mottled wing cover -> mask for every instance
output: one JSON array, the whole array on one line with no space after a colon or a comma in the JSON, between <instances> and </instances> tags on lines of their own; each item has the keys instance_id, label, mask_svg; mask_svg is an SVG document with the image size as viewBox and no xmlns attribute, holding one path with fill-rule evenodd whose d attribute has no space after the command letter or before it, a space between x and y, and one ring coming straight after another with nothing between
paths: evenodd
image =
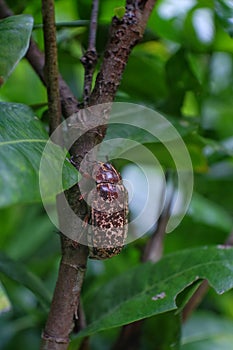
<instances>
[{"instance_id":1,"label":"mottled wing cover","mask_svg":"<svg viewBox=\"0 0 233 350\"><path fill-rule=\"evenodd\" d=\"M118 184L107 184L108 188L108 196L101 196L101 188L102 184L98 184L88 195L88 203L91 203L90 228L88 231L88 242L90 254L89 258L98 259L104 259L109 258L120 253L125 243L127 237L128 223L128 194L126 189L122 183L120 180Z\"/></svg>"}]
</instances>

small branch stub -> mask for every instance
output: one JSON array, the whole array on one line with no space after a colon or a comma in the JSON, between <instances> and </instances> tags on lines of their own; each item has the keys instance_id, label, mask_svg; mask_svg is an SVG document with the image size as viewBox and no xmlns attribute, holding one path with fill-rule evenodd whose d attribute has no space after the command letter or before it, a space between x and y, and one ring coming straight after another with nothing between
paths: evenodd
<instances>
[{"instance_id":1,"label":"small branch stub","mask_svg":"<svg viewBox=\"0 0 233 350\"><path fill-rule=\"evenodd\" d=\"M98 59L98 56L95 48L93 48L87 50L81 59L81 63L83 64L85 72L84 83L84 89L83 98L84 108L88 105L90 94L91 93L93 76Z\"/></svg>"}]
</instances>

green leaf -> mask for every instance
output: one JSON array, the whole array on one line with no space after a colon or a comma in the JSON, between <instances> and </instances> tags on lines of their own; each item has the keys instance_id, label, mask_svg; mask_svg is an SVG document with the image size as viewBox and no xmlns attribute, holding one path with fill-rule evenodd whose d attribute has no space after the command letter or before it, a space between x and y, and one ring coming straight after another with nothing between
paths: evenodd
<instances>
[{"instance_id":1,"label":"green leaf","mask_svg":"<svg viewBox=\"0 0 233 350\"><path fill-rule=\"evenodd\" d=\"M151 119L142 119L141 114L150 111L145 108L144 112L138 113L136 105L135 104L130 112L130 108L124 112L127 118L128 124L123 124L127 121L122 122L109 124L104 141L100 146L98 154L104 162L107 154L110 159L118 158L134 160L134 162L139 162L143 164L151 165L153 162L153 158L149 157L148 154L152 155L152 153L164 168L169 168L182 167L181 163L176 156L180 157L181 152L185 152L186 148L181 137L187 136L187 140L190 140L190 136L195 131L196 127L192 120L184 119L181 121L170 116L163 116L154 111L150 110L151 115ZM195 153L191 151L191 157L194 153L197 159L193 164L195 168L200 168L200 162L204 156L201 153L201 149L197 148ZM170 138L169 140L165 140L165 132L169 132ZM135 111L133 115L132 124L129 116L132 111ZM147 148L151 152L144 152ZM154 117L158 117L155 123ZM179 152L177 147L181 147ZM185 160L182 156L180 159ZM141 146L145 144L145 148Z\"/></svg>"},{"instance_id":2,"label":"green leaf","mask_svg":"<svg viewBox=\"0 0 233 350\"><path fill-rule=\"evenodd\" d=\"M142 144L149 148L158 158L164 166L164 163L170 167L174 167L174 163L169 158L169 153L166 147L168 146L170 153L172 149L168 142L181 139L181 137L188 136L188 140L190 139L190 135L196 130L197 126L192 120L186 119L180 120L171 116L159 114L155 111L150 110L141 106L138 110L135 104L130 111L130 105L125 104L128 108L128 110L124 111L127 118L134 112L132 122L130 125L131 120L129 119L128 125L121 122L116 113L116 121L109 124L104 141L101 145L99 155L101 155L103 159L106 159L106 155L113 158L117 155L127 154L128 155L131 149L135 156L138 154L140 161L147 163L147 159L142 157L140 153L137 152L137 147L140 147ZM142 122L141 113L151 113L151 119L145 119L147 120ZM166 131L171 136L169 141L164 140ZM155 119L156 116L157 129L154 127ZM121 110L121 103L119 103L119 110ZM144 111L140 113L140 108ZM136 141L133 143L128 140ZM118 137L120 141L117 141Z\"/></svg>"},{"instance_id":3,"label":"green leaf","mask_svg":"<svg viewBox=\"0 0 233 350\"><path fill-rule=\"evenodd\" d=\"M189 57L186 52L182 47L167 61L166 68L167 80L170 88L169 92L169 96L165 108L168 113L180 115L180 111L184 102L185 94L187 90L192 91L195 93L199 93L200 89L200 85L196 73L194 73L193 68L190 64Z\"/></svg>"},{"instance_id":4,"label":"green leaf","mask_svg":"<svg viewBox=\"0 0 233 350\"><path fill-rule=\"evenodd\" d=\"M5 251L13 258L25 261L33 256L35 258L37 254L42 253L42 249L46 248L49 244L53 244L54 234L50 235L54 230L54 226L46 214L40 215L43 213L41 205L33 205L32 204L25 206L14 206L6 208L5 211L10 211L9 217L3 214L3 209L0 213L0 220L11 221L13 227L10 231L5 225L1 226L1 234L0 245L4 251ZM33 223L33 234L31 234L32 228L32 221ZM16 218L20 215L21 220ZM50 253L52 254L51 248Z\"/></svg>"},{"instance_id":5,"label":"green leaf","mask_svg":"<svg viewBox=\"0 0 233 350\"><path fill-rule=\"evenodd\" d=\"M8 78L7 83L2 86L0 90L0 100L2 101L17 102L32 106L35 105L40 104L44 101L46 101L47 97L46 90L44 86L27 60L22 59L17 65L15 69L13 74ZM33 85L33 89L29 88Z\"/></svg>"},{"instance_id":6,"label":"green leaf","mask_svg":"<svg viewBox=\"0 0 233 350\"><path fill-rule=\"evenodd\" d=\"M200 286L202 284L202 280L198 280L194 282L186 288L177 296L176 301L177 309L175 313L177 315L179 315L189 300L197 290Z\"/></svg>"},{"instance_id":7,"label":"green leaf","mask_svg":"<svg viewBox=\"0 0 233 350\"><path fill-rule=\"evenodd\" d=\"M164 1L159 1L156 10L152 13L152 17L149 22L149 27L159 34L159 36L164 37L172 41L180 41L182 37L182 32L184 19L188 12L192 9L194 5L193 1L178 3L176 7L175 4L166 0ZM177 24L178 21L179 27ZM186 5L184 8L184 4Z\"/></svg>"},{"instance_id":8,"label":"green leaf","mask_svg":"<svg viewBox=\"0 0 233 350\"><path fill-rule=\"evenodd\" d=\"M196 193L194 193L192 197L191 203L188 211L190 216L197 222L200 222L213 227L214 228L218 228L226 232L230 232L233 226L233 221L231 215L219 205L216 203Z\"/></svg>"},{"instance_id":9,"label":"green leaf","mask_svg":"<svg viewBox=\"0 0 233 350\"><path fill-rule=\"evenodd\" d=\"M7 295L1 284L0 282L0 316L1 314L2 313L10 310L11 306L11 304Z\"/></svg>"},{"instance_id":10,"label":"green leaf","mask_svg":"<svg viewBox=\"0 0 233 350\"><path fill-rule=\"evenodd\" d=\"M6 206L21 202L37 202L41 201L38 177L39 173L41 157L48 137L40 121L34 115L30 108L22 104L4 103L0 103L0 161L0 207ZM50 187L48 192L48 196L55 195L63 190L60 186L59 188L55 180L60 169L61 159L65 159L66 152L56 145L51 142L49 145L49 152L46 153L47 169L47 181L50 181ZM68 188L78 181L78 173L74 167L66 160L63 173L63 185L65 189Z\"/></svg>"},{"instance_id":11,"label":"green leaf","mask_svg":"<svg viewBox=\"0 0 233 350\"><path fill-rule=\"evenodd\" d=\"M28 268L19 262L15 261L4 254L0 252L0 272L2 273L11 279L19 283L27 288L33 292L37 297L40 301L44 307L49 307L51 300L51 296L40 279L29 271L28 272Z\"/></svg>"},{"instance_id":12,"label":"green leaf","mask_svg":"<svg viewBox=\"0 0 233 350\"><path fill-rule=\"evenodd\" d=\"M124 17L125 11L125 7L121 6L122 7L118 7L114 9L114 12L115 16L119 18L120 19L122 19Z\"/></svg>"},{"instance_id":13,"label":"green leaf","mask_svg":"<svg viewBox=\"0 0 233 350\"><path fill-rule=\"evenodd\" d=\"M181 349L184 350L227 350L232 349L233 336L232 334L233 322L229 320L222 318L212 313L207 313L199 312L192 316L190 320L184 325L183 331L182 344Z\"/></svg>"},{"instance_id":14,"label":"green leaf","mask_svg":"<svg viewBox=\"0 0 233 350\"><path fill-rule=\"evenodd\" d=\"M216 0L214 1L215 5L215 8L216 14L218 17L224 29L232 36L233 36L233 4L232 0Z\"/></svg>"},{"instance_id":15,"label":"green leaf","mask_svg":"<svg viewBox=\"0 0 233 350\"><path fill-rule=\"evenodd\" d=\"M168 54L164 46L155 41L150 41L152 42L142 43L135 48L130 57L125 70L121 84L121 90L129 95L131 100L135 97L139 102L143 101L151 104L152 105L159 105L163 102L167 95L167 88L165 78L165 61L167 58ZM142 81L146 81L146 84L142 84Z\"/></svg>"},{"instance_id":16,"label":"green leaf","mask_svg":"<svg viewBox=\"0 0 233 350\"><path fill-rule=\"evenodd\" d=\"M134 268L114 279L104 286L99 286L98 291L91 291L84 301L89 323L86 329L80 332L79 336L85 336L110 328L116 327L158 314L177 309L176 298L184 289L200 279L208 279L211 286L215 289L217 293L221 294L233 287L233 248L225 249L221 246L214 247L200 247L179 252L166 256L156 264L150 262Z\"/></svg>"},{"instance_id":17,"label":"green leaf","mask_svg":"<svg viewBox=\"0 0 233 350\"><path fill-rule=\"evenodd\" d=\"M19 61L25 54L28 48L32 29L33 25L33 18L28 15L19 15L17 16L12 16L4 19L0 21L0 73L1 83L3 83L9 76Z\"/></svg>"},{"instance_id":18,"label":"green leaf","mask_svg":"<svg viewBox=\"0 0 233 350\"><path fill-rule=\"evenodd\" d=\"M220 26L217 26L218 31L217 29L215 40L213 46L214 51L220 51L227 52L231 54L233 53L233 41L232 39L224 29L219 25Z\"/></svg>"}]
</instances>

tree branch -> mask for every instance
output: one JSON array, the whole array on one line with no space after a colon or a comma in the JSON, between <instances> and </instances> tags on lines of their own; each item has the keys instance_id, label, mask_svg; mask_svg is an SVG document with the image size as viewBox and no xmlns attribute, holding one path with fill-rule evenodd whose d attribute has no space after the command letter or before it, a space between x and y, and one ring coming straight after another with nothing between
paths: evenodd
<instances>
[{"instance_id":1,"label":"tree branch","mask_svg":"<svg viewBox=\"0 0 233 350\"><path fill-rule=\"evenodd\" d=\"M90 104L92 105L109 102L113 101L118 87L120 83L122 76L130 54L133 48L142 37L146 26L147 21L152 10L156 0L148 0L143 12L137 8L136 4L126 4L126 9L124 17L121 19L113 17L108 44L105 50L103 60L100 71L97 77L95 86L90 98Z\"/></svg>"},{"instance_id":2,"label":"tree branch","mask_svg":"<svg viewBox=\"0 0 233 350\"><path fill-rule=\"evenodd\" d=\"M47 88L48 104L49 125L50 129L50 134L52 134L55 130L61 123L61 109L59 92L58 71L57 49L56 38L55 16L54 5L53 0L42 0L42 6L43 28L44 39L45 55L45 67L44 69ZM61 145L61 135L59 135L59 140L53 140L57 143Z\"/></svg>"},{"instance_id":3,"label":"tree branch","mask_svg":"<svg viewBox=\"0 0 233 350\"><path fill-rule=\"evenodd\" d=\"M58 79L59 81L59 90L63 116L68 117L74 113L78 111L78 102L76 98L71 91L69 87L63 79L59 73ZM47 85L47 83L45 79L44 72L45 59L44 55L39 49L35 42L31 39L28 51L26 55L26 57L29 62L45 86Z\"/></svg>"},{"instance_id":4,"label":"tree branch","mask_svg":"<svg viewBox=\"0 0 233 350\"><path fill-rule=\"evenodd\" d=\"M42 336L41 349L57 349L61 350L66 349L69 343L69 335L73 327L73 319L77 317L77 313L79 302L81 289L84 278L88 253L87 247L79 245L74 245L73 241L61 234L62 256L58 277L47 321ZM42 0L42 9L44 36L45 56L45 68L42 77L47 87L50 128L50 134L58 127L61 121L61 110L59 92L56 36L55 21L54 4L53 0ZM55 142L61 145L61 131L55 141ZM63 213L58 211L59 219L61 228L62 217ZM59 208L59 197L58 195L57 202Z\"/></svg>"},{"instance_id":5,"label":"tree branch","mask_svg":"<svg viewBox=\"0 0 233 350\"><path fill-rule=\"evenodd\" d=\"M85 108L88 104L91 91L92 85L93 76L98 57L96 49L96 42L97 22L98 14L99 0L93 0L92 6L92 10L90 26L89 39L88 49L87 50L81 59L81 63L83 64L85 72L84 77L84 93L83 98L84 102L84 106Z\"/></svg>"},{"instance_id":6,"label":"tree branch","mask_svg":"<svg viewBox=\"0 0 233 350\"><path fill-rule=\"evenodd\" d=\"M53 299L51 306L51 310L48 317L45 329L42 336L42 341L41 350L50 349L50 350L55 349L63 350L67 349L69 342L69 335L73 327L73 321L74 315L77 319L77 307L79 303L80 294L86 269L87 255L87 247L82 246L80 245L74 246L71 240L66 238L63 235L62 240L62 258L59 272Z\"/></svg>"},{"instance_id":7,"label":"tree branch","mask_svg":"<svg viewBox=\"0 0 233 350\"><path fill-rule=\"evenodd\" d=\"M126 9L124 17L121 19L113 17L109 35L108 43L104 52L104 55L101 67L96 80L95 85L90 97L89 106L112 102L114 100L117 89L119 85L130 54L133 48L142 37L146 26L147 21L152 10L156 0L148 0L142 12L136 5L130 5L126 4ZM80 140L73 145L72 150L72 154L74 154L74 162L78 168L81 160L88 151L92 149L103 140L106 132L107 118L103 121L103 125L97 128L89 126L89 130L85 136L85 140L82 141L80 146ZM76 122L80 129L86 130L86 123L91 121L86 118L84 122L77 114ZM103 118L103 114L99 113L95 118ZM88 139L88 144L84 141Z\"/></svg>"}]
</instances>

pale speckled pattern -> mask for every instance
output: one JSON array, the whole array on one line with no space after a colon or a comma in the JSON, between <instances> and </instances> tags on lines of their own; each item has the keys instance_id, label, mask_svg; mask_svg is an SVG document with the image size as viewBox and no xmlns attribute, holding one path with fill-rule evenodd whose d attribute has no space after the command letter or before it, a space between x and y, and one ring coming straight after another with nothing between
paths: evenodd
<instances>
[{"instance_id":1,"label":"pale speckled pattern","mask_svg":"<svg viewBox=\"0 0 233 350\"><path fill-rule=\"evenodd\" d=\"M88 235L89 257L98 260L110 258L120 253L125 243L127 236L128 223L127 219L128 211L128 193L122 182L120 174L116 170L110 163L102 163L98 162L98 170L94 169L93 177L96 182L96 187L88 194L88 203L91 203L90 212L90 219L91 229L88 230Z\"/></svg>"}]
</instances>

